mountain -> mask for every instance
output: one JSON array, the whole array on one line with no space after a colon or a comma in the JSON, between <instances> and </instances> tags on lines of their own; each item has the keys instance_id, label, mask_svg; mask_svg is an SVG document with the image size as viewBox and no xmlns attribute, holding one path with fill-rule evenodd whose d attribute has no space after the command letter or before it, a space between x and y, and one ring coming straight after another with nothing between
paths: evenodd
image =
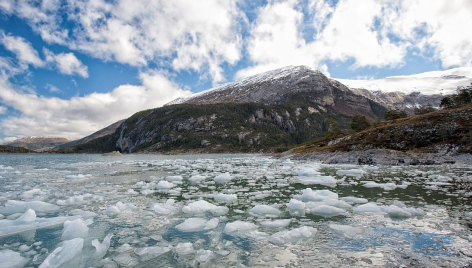
<instances>
[{"instance_id":1,"label":"mountain","mask_svg":"<svg viewBox=\"0 0 472 268\"><path fill-rule=\"evenodd\" d=\"M37 152L21 147L16 147L12 146L0 145L0 154L8 154L25 153L35 153Z\"/></svg>"},{"instance_id":2,"label":"mountain","mask_svg":"<svg viewBox=\"0 0 472 268\"><path fill-rule=\"evenodd\" d=\"M383 116L386 108L378 103L354 92L340 83L330 79L319 72L303 66L284 68L261 74L236 82L227 84L187 98L177 100L163 107L139 112L124 121L114 133L61 151L59 152L102 152L118 150L122 152L158 152L162 153L195 152L246 152L273 151L276 147L296 144L308 141L314 138L323 136L333 124L347 129L353 115L360 114L372 119Z\"/></svg>"},{"instance_id":3,"label":"mountain","mask_svg":"<svg viewBox=\"0 0 472 268\"><path fill-rule=\"evenodd\" d=\"M414 109L430 105L435 108L439 108L441 100L445 97L440 94L425 95L419 92L414 92L407 94L400 92L394 92L370 91L365 89L359 88L351 88L352 91L367 98L377 102L383 105L389 109L395 109L404 110L410 115L414 115Z\"/></svg>"},{"instance_id":4,"label":"mountain","mask_svg":"<svg viewBox=\"0 0 472 268\"><path fill-rule=\"evenodd\" d=\"M386 122L382 124L368 128L362 131L331 139L318 140L297 148L293 149L293 153L306 154L324 152L336 152L363 151L377 149L416 153L438 153L443 154L466 153L472 153L472 106L471 104L457 108L442 110L398 120Z\"/></svg>"},{"instance_id":5,"label":"mountain","mask_svg":"<svg viewBox=\"0 0 472 268\"><path fill-rule=\"evenodd\" d=\"M125 120L120 120L92 134L81 139L72 141L62 144L59 145L54 148L54 150L64 149L70 147L85 143L98 138L114 133L116 130Z\"/></svg>"},{"instance_id":6,"label":"mountain","mask_svg":"<svg viewBox=\"0 0 472 268\"><path fill-rule=\"evenodd\" d=\"M16 147L20 147L24 148L38 152L41 152L48 151L59 145L69 142L69 140L65 138L57 137L24 137L26 138L21 138L11 142L4 144L6 145Z\"/></svg>"}]
</instances>

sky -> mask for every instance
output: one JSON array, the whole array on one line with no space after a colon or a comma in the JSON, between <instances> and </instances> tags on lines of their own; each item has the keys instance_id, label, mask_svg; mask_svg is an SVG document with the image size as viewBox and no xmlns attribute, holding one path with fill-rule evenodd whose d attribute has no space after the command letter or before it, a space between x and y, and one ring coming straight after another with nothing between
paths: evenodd
<instances>
[{"instance_id":1,"label":"sky","mask_svg":"<svg viewBox=\"0 0 472 268\"><path fill-rule=\"evenodd\" d=\"M472 77L472 0L261 0L41 0L0 0L0 143L27 136L53 136L78 139L142 110L159 107L174 99L263 72L292 65L306 65L350 86L374 90L450 94L459 86L470 85Z\"/></svg>"}]
</instances>

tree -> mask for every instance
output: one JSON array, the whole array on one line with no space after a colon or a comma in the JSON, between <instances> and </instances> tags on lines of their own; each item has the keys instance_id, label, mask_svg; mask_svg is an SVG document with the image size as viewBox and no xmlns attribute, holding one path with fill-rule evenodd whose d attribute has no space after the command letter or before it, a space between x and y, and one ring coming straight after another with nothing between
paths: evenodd
<instances>
[{"instance_id":1,"label":"tree","mask_svg":"<svg viewBox=\"0 0 472 268\"><path fill-rule=\"evenodd\" d=\"M357 132L365 129L371 125L370 123L365 116L359 115L354 115L352 119L351 125L351 129Z\"/></svg>"},{"instance_id":2,"label":"tree","mask_svg":"<svg viewBox=\"0 0 472 268\"><path fill-rule=\"evenodd\" d=\"M420 115L425 114L436 111L438 109L435 109L429 102L427 106L425 106L417 108L414 109L414 114L416 115Z\"/></svg>"},{"instance_id":3,"label":"tree","mask_svg":"<svg viewBox=\"0 0 472 268\"><path fill-rule=\"evenodd\" d=\"M337 121L333 119L331 119L329 123L329 127L327 132L325 135L326 138L334 138L343 135L344 133L339 127Z\"/></svg>"},{"instance_id":4,"label":"tree","mask_svg":"<svg viewBox=\"0 0 472 268\"><path fill-rule=\"evenodd\" d=\"M449 96L444 97L441 101L440 107L445 108L449 108L458 107L467 104L472 103L472 82L471 85L466 87L461 86L457 88L456 93Z\"/></svg>"},{"instance_id":5,"label":"tree","mask_svg":"<svg viewBox=\"0 0 472 268\"><path fill-rule=\"evenodd\" d=\"M385 119L388 120L394 120L402 118L406 118L408 117L407 113L403 110L396 109L394 110L387 110L385 113Z\"/></svg>"}]
</instances>

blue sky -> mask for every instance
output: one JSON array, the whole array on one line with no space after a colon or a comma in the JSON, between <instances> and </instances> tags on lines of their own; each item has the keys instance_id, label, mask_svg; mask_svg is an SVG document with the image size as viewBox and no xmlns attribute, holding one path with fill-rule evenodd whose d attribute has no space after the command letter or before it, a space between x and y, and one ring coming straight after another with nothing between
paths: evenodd
<instances>
[{"instance_id":1,"label":"blue sky","mask_svg":"<svg viewBox=\"0 0 472 268\"><path fill-rule=\"evenodd\" d=\"M0 0L0 142L24 136L61 136L73 139L86 135L143 109L158 107L173 99L262 72L290 65L307 65L349 85L377 90L409 92L419 90L426 94L453 91L456 86L470 84L472 52L472 32L462 30L464 25L472 25L472 3L466 0L448 1L366 0L361 2L353 0L301 0L271 1L215 0L199 1L185 0L165 1L127 0L65 1L59 0L25 1ZM446 74L462 75L463 79L452 81L440 80Z\"/></svg>"}]
</instances>

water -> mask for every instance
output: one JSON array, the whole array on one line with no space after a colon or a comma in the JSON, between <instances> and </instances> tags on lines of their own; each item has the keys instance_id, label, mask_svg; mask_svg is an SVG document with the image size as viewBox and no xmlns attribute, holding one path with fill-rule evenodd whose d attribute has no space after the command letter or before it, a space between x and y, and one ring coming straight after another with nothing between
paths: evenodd
<instances>
[{"instance_id":1,"label":"water","mask_svg":"<svg viewBox=\"0 0 472 268\"><path fill-rule=\"evenodd\" d=\"M71 257L63 259L62 267L311 267L460 267L472 264L472 208L471 193L472 167L457 165L400 167L385 167L334 165L324 165L310 161L284 161L256 155L190 155L174 156L152 155L128 155L117 157L107 157L99 155L0 155L0 215L0 257L15 261L19 267L38 267L57 248L75 237L84 245L69 252ZM31 206L31 201L42 201L56 206L35 208L36 219L24 222L14 221ZM343 202L347 196L366 199L369 203L376 203L377 212L361 213L363 203ZM92 245L94 238L101 242L109 233L114 233L105 255L101 256ZM289 225L276 228L265 227L263 221L270 221L291 218ZM213 198L219 193L238 196L236 202L218 202ZM268 205L272 207L263 215L248 212L257 205ZM233 232L226 226L236 221L244 221L247 227ZM79 222L73 229L71 237L64 234L66 220ZM226 183L215 183L214 178L228 171L230 181ZM190 230L180 225L190 218L198 218ZM305 209L290 209L288 204L291 200L303 205ZM199 212L190 204L202 199L209 203L200 203ZM10 200L24 201L28 203L18 203Z\"/></svg>"}]
</instances>

